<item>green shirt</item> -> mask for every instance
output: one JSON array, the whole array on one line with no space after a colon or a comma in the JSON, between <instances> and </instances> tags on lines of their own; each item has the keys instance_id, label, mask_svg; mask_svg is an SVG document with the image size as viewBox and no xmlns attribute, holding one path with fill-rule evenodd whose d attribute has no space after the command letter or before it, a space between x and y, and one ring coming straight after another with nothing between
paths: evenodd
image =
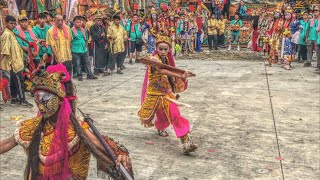
<instances>
[{"instance_id":1,"label":"green shirt","mask_svg":"<svg viewBox=\"0 0 320 180\"><path fill-rule=\"evenodd\" d=\"M81 30L79 29L75 30L77 31L77 35L75 35L72 29L72 34L73 40L71 42L71 52L74 53L85 53L87 52L87 48L86 43L89 37L87 32L85 29L85 33L86 39L84 36Z\"/></svg>"},{"instance_id":2,"label":"green shirt","mask_svg":"<svg viewBox=\"0 0 320 180\"><path fill-rule=\"evenodd\" d=\"M28 48L29 47L28 43L17 37L16 38L17 40L20 46L20 47L24 47ZM33 39L32 39L30 34L28 30L26 31L24 31L26 39L26 40L30 42L34 42ZM16 29L13 30L14 33L19 35L21 36L18 30ZM39 54L33 59L38 60L40 60L40 58ZM33 52L33 47L32 50Z\"/></svg>"},{"instance_id":3,"label":"green shirt","mask_svg":"<svg viewBox=\"0 0 320 180\"><path fill-rule=\"evenodd\" d=\"M129 33L129 38L131 38L131 41L136 41L137 38L141 38L142 36L142 30L140 24L134 24L134 32L131 32L131 22L129 23L128 21L126 29Z\"/></svg>"},{"instance_id":4,"label":"green shirt","mask_svg":"<svg viewBox=\"0 0 320 180\"><path fill-rule=\"evenodd\" d=\"M37 38L40 40L44 40L45 42L46 38L47 32L50 28L50 26L46 25L45 24L44 28L40 28L39 26L34 26L32 30ZM45 46L40 44L39 56L42 57L46 52L48 55L52 55L52 51L50 46Z\"/></svg>"},{"instance_id":5,"label":"green shirt","mask_svg":"<svg viewBox=\"0 0 320 180\"><path fill-rule=\"evenodd\" d=\"M308 30L309 23L302 20L301 19L300 23L302 27L302 31L301 31L299 44L302 45L307 45L305 40L306 36L307 28Z\"/></svg>"},{"instance_id":6,"label":"green shirt","mask_svg":"<svg viewBox=\"0 0 320 180\"><path fill-rule=\"evenodd\" d=\"M231 21L231 25L240 25L238 26L242 27L242 20L235 20L235 19ZM239 36L240 34L240 29L237 31L232 31L231 29L231 35L235 35Z\"/></svg>"},{"instance_id":7,"label":"green shirt","mask_svg":"<svg viewBox=\"0 0 320 180\"><path fill-rule=\"evenodd\" d=\"M314 24L311 28L311 20L309 20L309 33L308 40L312 40L313 41L317 40L317 34L316 30L318 25L318 21L317 18L314 22Z\"/></svg>"}]
</instances>

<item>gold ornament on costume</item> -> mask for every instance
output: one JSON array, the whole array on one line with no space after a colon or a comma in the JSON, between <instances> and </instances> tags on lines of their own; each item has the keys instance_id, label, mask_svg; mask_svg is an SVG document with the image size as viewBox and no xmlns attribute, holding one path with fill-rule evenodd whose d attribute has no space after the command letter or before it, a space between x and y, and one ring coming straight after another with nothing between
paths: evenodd
<instances>
[{"instance_id":1,"label":"gold ornament on costume","mask_svg":"<svg viewBox=\"0 0 320 180\"><path fill-rule=\"evenodd\" d=\"M175 15L174 11L170 11L169 14L169 16L175 16Z\"/></svg>"},{"instance_id":2,"label":"gold ornament on costume","mask_svg":"<svg viewBox=\"0 0 320 180\"><path fill-rule=\"evenodd\" d=\"M46 72L39 72L40 75L35 76L32 80L32 92L34 92L37 90L44 90L50 92L59 96L60 97L64 97L66 96L66 92L63 89L61 83L62 78L63 80L63 74L59 73L49 73L45 71Z\"/></svg>"},{"instance_id":3,"label":"gold ornament on costume","mask_svg":"<svg viewBox=\"0 0 320 180\"><path fill-rule=\"evenodd\" d=\"M287 13L293 13L293 9L289 6L288 5L285 11Z\"/></svg>"},{"instance_id":4,"label":"gold ornament on costume","mask_svg":"<svg viewBox=\"0 0 320 180\"><path fill-rule=\"evenodd\" d=\"M103 19L103 14L100 8L98 8L95 14L95 19Z\"/></svg>"},{"instance_id":5,"label":"gold ornament on costume","mask_svg":"<svg viewBox=\"0 0 320 180\"><path fill-rule=\"evenodd\" d=\"M18 19L19 21L24 20L28 20L27 15L27 14L26 10L21 10L21 12L19 16L18 15Z\"/></svg>"},{"instance_id":6,"label":"gold ornament on costume","mask_svg":"<svg viewBox=\"0 0 320 180\"><path fill-rule=\"evenodd\" d=\"M90 9L86 11L87 16L88 15L92 15L93 13L94 12Z\"/></svg>"},{"instance_id":7,"label":"gold ornament on costume","mask_svg":"<svg viewBox=\"0 0 320 180\"><path fill-rule=\"evenodd\" d=\"M287 28L286 27L283 33L283 35L287 37L291 36L291 31Z\"/></svg>"},{"instance_id":8,"label":"gold ornament on costume","mask_svg":"<svg viewBox=\"0 0 320 180\"><path fill-rule=\"evenodd\" d=\"M156 38L156 45L160 43L166 43L167 44L171 47L172 46L172 42L170 38L171 37L169 37L166 35L160 35L158 34Z\"/></svg>"},{"instance_id":9,"label":"gold ornament on costume","mask_svg":"<svg viewBox=\"0 0 320 180\"><path fill-rule=\"evenodd\" d=\"M155 8L153 7L152 6L150 13L153 14L157 14L157 12Z\"/></svg>"}]
</instances>

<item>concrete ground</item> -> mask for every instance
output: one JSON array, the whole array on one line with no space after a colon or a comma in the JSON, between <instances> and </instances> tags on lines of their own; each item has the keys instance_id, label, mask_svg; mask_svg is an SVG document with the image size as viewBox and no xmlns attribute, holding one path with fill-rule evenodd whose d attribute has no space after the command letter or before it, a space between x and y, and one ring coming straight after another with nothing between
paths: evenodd
<instances>
[{"instance_id":1,"label":"concrete ground","mask_svg":"<svg viewBox=\"0 0 320 180\"><path fill-rule=\"evenodd\" d=\"M140 95L145 69L142 64L128 65L124 75L115 75L108 77L100 77L97 81L86 80L80 83L76 81L80 108L91 115L98 122L96 125L101 132L119 141L129 149L133 162L135 178L139 180L164 180L168 179L173 180L245 179L261 179L265 180L290 179L314 180L319 179L320 145L319 76L313 67L303 69L302 64L293 63L294 69L287 71L277 66L267 68L273 111L270 105L265 69L262 58L257 61L219 61L214 56L205 60L180 60L176 62L180 68L192 70L197 76L189 79L189 89L181 95L180 101L192 105L192 108L181 107L180 111L183 116L190 120L193 141L199 145L199 149L195 154L187 156L182 154L180 143L170 126L169 130L170 136L166 138L158 136L155 129L146 129L142 126L136 114L140 106ZM11 180L22 179L26 158L22 148L18 147L0 157L0 179ZM28 109L20 107L11 107L6 103L0 118L0 138L2 139L13 134L16 121L9 119L13 116L21 116L28 118L36 115L36 108ZM96 175L95 159L92 158L89 179L98 179Z\"/></svg>"}]
</instances>

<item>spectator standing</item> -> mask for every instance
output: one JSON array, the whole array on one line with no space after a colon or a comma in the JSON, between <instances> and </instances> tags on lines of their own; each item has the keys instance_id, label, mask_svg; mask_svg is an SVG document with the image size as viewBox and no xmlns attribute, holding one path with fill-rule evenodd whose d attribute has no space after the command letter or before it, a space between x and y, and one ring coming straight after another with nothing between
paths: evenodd
<instances>
[{"instance_id":1,"label":"spectator standing","mask_svg":"<svg viewBox=\"0 0 320 180\"><path fill-rule=\"evenodd\" d=\"M208 21L208 38L209 50L212 50L212 46L214 46L215 50L218 50L218 44L217 40L219 24L217 19L216 18L215 14L212 14L209 20Z\"/></svg>"},{"instance_id":2,"label":"spectator standing","mask_svg":"<svg viewBox=\"0 0 320 180\"><path fill-rule=\"evenodd\" d=\"M46 39L46 43L51 46L51 47L55 60L58 64L61 63L64 65L69 73L72 74L72 61L71 44L72 36L70 28L67 25L63 24L63 16L61 15L56 15L55 20L55 25L52 26L48 31Z\"/></svg>"},{"instance_id":3,"label":"spectator standing","mask_svg":"<svg viewBox=\"0 0 320 180\"><path fill-rule=\"evenodd\" d=\"M239 15L237 13L235 16L235 19L231 21L231 42L230 42L228 50L231 50L231 46L235 41L238 45L237 50L240 51L240 44L239 40L240 36L240 29L242 26L242 20L239 19Z\"/></svg>"},{"instance_id":4,"label":"spectator standing","mask_svg":"<svg viewBox=\"0 0 320 180\"><path fill-rule=\"evenodd\" d=\"M112 57L112 61L108 62L108 72L107 70L108 75L110 75L112 70L115 69L115 62L117 65L117 73L119 74L123 74L123 72L121 70L122 66L123 68L123 64L125 57L125 46L124 42L126 41L127 37L127 33L123 27L123 26L120 25L120 16L116 15L113 18L114 22L113 25L110 26L108 30L107 36L110 42L110 48Z\"/></svg>"},{"instance_id":5,"label":"spectator standing","mask_svg":"<svg viewBox=\"0 0 320 180\"><path fill-rule=\"evenodd\" d=\"M142 30L141 26L139 22L139 18L137 14L134 14L132 19L131 23L128 23L127 27L127 31L129 31L129 40L131 52L130 53L130 59L129 63L133 65L133 61L132 60L135 52L135 63L139 63L139 58L140 54L142 51L143 42L141 38L142 36Z\"/></svg>"},{"instance_id":6,"label":"spectator standing","mask_svg":"<svg viewBox=\"0 0 320 180\"><path fill-rule=\"evenodd\" d=\"M241 0L238 7L237 12L238 16L239 14L240 19L242 19L246 16L247 12L247 10L248 10L246 5L245 4L243 0Z\"/></svg>"},{"instance_id":7,"label":"spectator standing","mask_svg":"<svg viewBox=\"0 0 320 180\"><path fill-rule=\"evenodd\" d=\"M33 105L26 101L25 96L24 78L22 74L24 69L23 55L23 51L20 46L13 32L16 25L16 19L12 16L7 16L5 19L6 24L6 28L2 34L0 38L1 47L0 62L0 68L2 71L4 77L10 82L11 104L20 104L29 107L33 107Z\"/></svg>"},{"instance_id":8,"label":"spectator standing","mask_svg":"<svg viewBox=\"0 0 320 180\"><path fill-rule=\"evenodd\" d=\"M107 51L108 47L106 35L106 30L104 25L102 21L103 16L101 16L103 15L99 13L95 15L95 24L91 26L90 31L91 37L92 35L92 40L94 44L94 51L93 55L94 63L94 70L95 74L99 74L104 72L105 68L107 67L108 59L108 53Z\"/></svg>"},{"instance_id":9,"label":"spectator standing","mask_svg":"<svg viewBox=\"0 0 320 180\"><path fill-rule=\"evenodd\" d=\"M219 20L218 21L219 25L218 38L218 46L219 46L222 47L220 46L224 47L225 43L225 34L226 22L229 20L225 19L223 15L221 15Z\"/></svg>"},{"instance_id":10,"label":"spectator standing","mask_svg":"<svg viewBox=\"0 0 320 180\"><path fill-rule=\"evenodd\" d=\"M41 60L42 56L43 57L46 59L47 59L47 65L51 64L52 54L51 47L46 44L46 39L47 33L50 28L51 27L46 24L46 16L44 13L40 13L38 16L38 25L34 26L32 30L34 33L36 37L40 42L39 56Z\"/></svg>"},{"instance_id":11,"label":"spectator standing","mask_svg":"<svg viewBox=\"0 0 320 180\"><path fill-rule=\"evenodd\" d=\"M88 55L87 43L89 36L87 30L82 27L81 16L76 16L73 20L74 25L72 28L72 39L71 43L72 59L74 69L76 69L76 74L79 81L82 81L83 79L82 73L82 69L80 65L82 61L87 75L87 79L98 79L93 74L91 70L90 63Z\"/></svg>"},{"instance_id":12,"label":"spectator standing","mask_svg":"<svg viewBox=\"0 0 320 180\"><path fill-rule=\"evenodd\" d=\"M230 17L229 11L231 2L229 1L231 0L224 0L223 3L223 8L222 15L227 17L228 20Z\"/></svg>"},{"instance_id":13,"label":"spectator standing","mask_svg":"<svg viewBox=\"0 0 320 180\"><path fill-rule=\"evenodd\" d=\"M301 31L299 43L299 50L302 60L301 62L306 62L307 60L307 38L308 22L308 13L304 13L303 16L303 20L300 21L301 27Z\"/></svg>"},{"instance_id":14,"label":"spectator standing","mask_svg":"<svg viewBox=\"0 0 320 180\"><path fill-rule=\"evenodd\" d=\"M313 10L313 17L309 22L307 37L307 46L308 50L307 61L304 65L304 67L308 67L311 66L312 59L313 55L313 51L315 50L317 42L317 28L319 24L319 17L320 19L319 12L319 7L316 6Z\"/></svg>"}]
</instances>

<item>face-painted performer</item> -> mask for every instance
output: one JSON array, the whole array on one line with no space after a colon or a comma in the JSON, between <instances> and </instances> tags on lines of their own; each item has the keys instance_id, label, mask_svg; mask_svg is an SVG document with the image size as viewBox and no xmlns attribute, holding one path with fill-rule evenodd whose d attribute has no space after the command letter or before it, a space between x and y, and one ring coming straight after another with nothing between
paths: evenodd
<instances>
[{"instance_id":1,"label":"face-painted performer","mask_svg":"<svg viewBox=\"0 0 320 180\"><path fill-rule=\"evenodd\" d=\"M180 73L149 64L146 72L144 84L143 84L141 100L142 106L138 113L142 124L146 127L150 127L155 126L158 131L160 136L168 136L166 129L171 123L173 127L177 137L180 138L183 145L183 153L189 153L194 151L198 148L189 138L190 126L188 120L181 116L178 107L181 103L177 102L176 93L184 91L187 87L187 78L193 76L192 72L186 71L180 72ZM161 65L165 64L172 67L175 67L174 59L171 50L171 39L167 36L158 36L156 43L156 50L149 60L142 61L146 63L151 60L156 62ZM155 123L153 121L156 116Z\"/></svg>"},{"instance_id":2,"label":"face-painted performer","mask_svg":"<svg viewBox=\"0 0 320 180\"><path fill-rule=\"evenodd\" d=\"M282 29L283 22L281 16L281 11L282 10L278 9L274 12L274 23L272 28L272 32L270 42L270 52L268 61L268 65L271 66L273 65L271 64L275 64L279 57L280 41Z\"/></svg>"},{"instance_id":3,"label":"face-painted performer","mask_svg":"<svg viewBox=\"0 0 320 180\"><path fill-rule=\"evenodd\" d=\"M292 33L290 29L290 24L292 20L292 12L293 12L291 8L287 8L285 12L285 20L283 24L282 38L282 42L281 55L282 59L281 63L283 63L283 68L287 70L291 70L291 60L293 59L292 52Z\"/></svg>"},{"instance_id":4,"label":"face-painted performer","mask_svg":"<svg viewBox=\"0 0 320 180\"><path fill-rule=\"evenodd\" d=\"M150 13L151 13L150 19L149 17L144 25L145 26L144 31L146 31L147 34L148 32L148 41L147 39L148 45L148 54L152 54L154 52L155 48L155 36L158 30L157 24L157 10L156 12L155 8L152 8Z\"/></svg>"},{"instance_id":5,"label":"face-painted performer","mask_svg":"<svg viewBox=\"0 0 320 180\"><path fill-rule=\"evenodd\" d=\"M25 179L32 180L38 179L40 180L57 179L61 180L74 179L86 179L88 174L90 156L91 152L97 159L99 165L98 169L109 166L107 173L112 179L116 179L119 174L115 168L121 162L126 169L131 169L130 159L126 149L109 138L104 137L107 142L117 156L117 165L106 155L106 151L98 139L91 131L88 124L80 120L75 115L75 99L74 88L70 80L70 76L66 69L62 64L53 66L49 66L46 71L39 71L33 79L33 86L32 91L35 96L35 101L39 110L38 115L31 119L21 121L13 136L0 142L0 154L7 152L19 144L26 150L28 156L27 164L25 170Z\"/></svg>"}]
</instances>

